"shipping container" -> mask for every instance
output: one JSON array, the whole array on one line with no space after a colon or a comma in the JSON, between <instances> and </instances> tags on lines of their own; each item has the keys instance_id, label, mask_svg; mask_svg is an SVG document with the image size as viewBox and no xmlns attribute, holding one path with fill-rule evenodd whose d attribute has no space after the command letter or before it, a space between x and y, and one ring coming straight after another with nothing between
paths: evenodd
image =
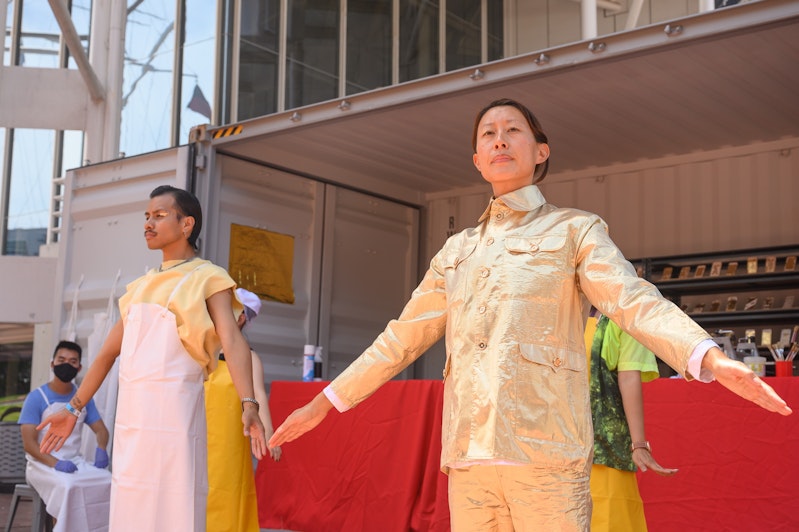
<instances>
[{"instance_id":1,"label":"shipping container","mask_svg":"<svg viewBox=\"0 0 799 532\"><path fill-rule=\"evenodd\" d=\"M54 321L64 334L77 296L77 337L87 338L96 314L105 310L109 294L122 295L125 284L159 264L160 254L148 250L142 237L143 214L150 190L167 183L194 191L203 205L205 220L200 254L224 267L242 239L230 239L235 227L287 236L294 246L290 259L293 303L267 301L247 335L264 362L265 380L300 380L304 344L322 345L326 356L323 378L332 379L367 346L391 318L398 315L434 253L449 235L475 224L491 195L473 165L470 136L476 111L498 97L514 98L532 107L548 133L552 152L550 175L540 187L550 203L596 212L609 223L611 235L629 258L791 245L799 243L794 205L799 185L799 1L775 0L746 4L557 47L221 127L195 127L186 146L69 170L58 257ZM400 376L404 378L440 378L444 355L441 343Z\"/></svg>"}]
</instances>

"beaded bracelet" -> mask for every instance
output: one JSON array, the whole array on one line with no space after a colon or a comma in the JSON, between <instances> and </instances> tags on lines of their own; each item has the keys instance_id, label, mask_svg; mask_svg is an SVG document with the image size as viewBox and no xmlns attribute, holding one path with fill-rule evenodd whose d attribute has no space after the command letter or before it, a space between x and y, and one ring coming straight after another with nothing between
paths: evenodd
<instances>
[{"instance_id":1,"label":"beaded bracelet","mask_svg":"<svg viewBox=\"0 0 799 532\"><path fill-rule=\"evenodd\" d=\"M66 403L65 408L68 412L76 417L79 417L81 412L73 407L70 403Z\"/></svg>"}]
</instances>

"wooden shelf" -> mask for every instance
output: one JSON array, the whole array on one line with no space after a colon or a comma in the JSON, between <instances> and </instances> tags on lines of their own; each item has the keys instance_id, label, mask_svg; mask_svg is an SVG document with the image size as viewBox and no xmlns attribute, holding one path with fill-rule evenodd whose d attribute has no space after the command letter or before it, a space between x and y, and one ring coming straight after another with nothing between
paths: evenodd
<instances>
[{"instance_id":1,"label":"wooden shelf","mask_svg":"<svg viewBox=\"0 0 799 532\"><path fill-rule=\"evenodd\" d=\"M657 287L663 295L673 300L677 305L681 305L683 298L689 298L692 303L700 296L712 294L725 294L732 297L746 292L750 297L761 295L772 296L777 292L776 308L761 309L690 313L690 307L687 311L692 319L708 330L717 329L782 327L799 324L799 270L784 271L788 256L799 257L799 245L698 254L647 258L630 261L643 272L643 276ZM747 273L747 261L749 257L758 257L758 273ZM791 308L781 308L779 299L783 295L787 297L793 294L795 301ZM708 276L713 262L722 262L721 275ZM775 257L774 272L765 272L765 257ZM673 278L661 281L663 268L672 267ZM725 275L730 262L738 262L736 275ZM691 267L691 276L681 279L677 277L683 267ZM705 265L705 276L693 277L696 266Z\"/></svg>"},{"instance_id":2,"label":"wooden shelf","mask_svg":"<svg viewBox=\"0 0 799 532\"><path fill-rule=\"evenodd\" d=\"M652 281L664 295L699 295L703 294L786 289L799 289L799 271L750 274L745 273L732 276L723 275L714 277L707 276L699 278L674 279L663 281Z\"/></svg>"},{"instance_id":3,"label":"wooden shelf","mask_svg":"<svg viewBox=\"0 0 799 532\"><path fill-rule=\"evenodd\" d=\"M789 325L799 324L799 308L792 308L788 309L748 310L723 312L713 312L691 313L688 314L691 318L705 328L719 328L725 326L741 325L750 326L777 325Z\"/></svg>"}]
</instances>

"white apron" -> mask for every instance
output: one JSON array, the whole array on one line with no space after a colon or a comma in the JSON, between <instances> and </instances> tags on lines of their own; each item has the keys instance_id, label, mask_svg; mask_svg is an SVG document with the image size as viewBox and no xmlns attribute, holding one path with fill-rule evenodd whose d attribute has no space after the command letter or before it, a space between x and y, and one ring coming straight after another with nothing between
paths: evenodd
<instances>
[{"instance_id":1,"label":"white apron","mask_svg":"<svg viewBox=\"0 0 799 532\"><path fill-rule=\"evenodd\" d=\"M203 368L189 355L179 338L175 316L167 309L172 298L189 276L203 265L190 272L177 284L165 306L149 303L135 303L130 306L125 322L120 357L119 390L113 452L110 527L113 532L130 531L205 531L207 487L206 432L203 389Z\"/></svg>"},{"instance_id":2,"label":"white apron","mask_svg":"<svg viewBox=\"0 0 799 532\"><path fill-rule=\"evenodd\" d=\"M81 440L81 430L84 424L86 413L84 409L79 416L75 428L59 451L54 451L50 454L60 460L69 460L77 465L78 469L75 473L64 473L38 461L27 454L26 480L37 492L45 503L48 514L54 516L57 521L53 532L71 532L76 531L99 532L108 530L109 505L111 476L107 470L95 468L92 464L87 463L80 454ZM37 388L48 406L42 415L42 419L64 409L66 403L60 402L50 403L42 388ZM43 430L39 432L39 443L47 430Z\"/></svg>"}]
</instances>

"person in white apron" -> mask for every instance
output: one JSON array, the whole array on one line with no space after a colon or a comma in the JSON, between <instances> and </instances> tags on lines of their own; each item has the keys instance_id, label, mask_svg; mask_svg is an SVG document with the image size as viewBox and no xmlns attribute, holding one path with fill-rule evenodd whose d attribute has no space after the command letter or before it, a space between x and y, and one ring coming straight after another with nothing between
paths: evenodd
<instances>
[{"instance_id":1,"label":"person in white apron","mask_svg":"<svg viewBox=\"0 0 799 532\"><path fill-rule=\"evenodd\" d=\"M112 484L112 529L122 529L134 521L141 530L205 530L205 503L208 489L206 463L206 428L203 389L203 369L188 353L180 341L174 315L167 309L174 294L195 271L206 265L202 264L184 276L175 288L165 306L148 303L134 303L128 310L120 356L119 403L115 428L117 441L126 443L116 448ZM175 438L176 433L184 434L185 438Z\"/></svg>"},{"instance_id":2,"label":"person in white apron","mask_svg":"<svg viewBox=\"0 0 799 532\"><path fill-rule=\"evenodd\" d=\"M119 395L115 425L110 527L112 531L136 530L205 531L207 485L206 440L203 381L216 364L216 355L223 347L231 374L242 403L242 421L245 435L250 435L252 451L259 460L266 452L264 429L258 415L258 403L253 397L252 370L249 348L236 323L236 315L243 308L232 292L236 285L225 270L196 256L196 242L202 223L202 214L198 200L188 192L167 185L153 190L145 215L145 237L149 248L162 250L162 264L128 285L126 294L120 298L120 319L114 326L68 407L77 412L92 397L120 354ZM45 420L51 426L41 445L42 450L58 449L72 430L75 416L63 410Z\"/></svg>"},{"instance_id":3,"label":"person in white apron","mask_svg":"<svg viewBox=\"0 0 799 532\"><path fill-rule=\"evenodd\" d=\"M44 418L64 409L76 389L72 382L80 367L80 346L71 342L62 341L56 347L53 363L55 376L51 381L32 391L26 399L20 417L20 422L27 456L26 480L37 492L45 503L48 514L54 516L56 520L54 531L76 531L99 532L108 530L111 475L105 468L108 464L108 457L105 451L108 441L108 432L92 402L76 419L76 430L66 440L63 446L57 451L43 456L38 447L44 433L36 431L35 427ZM81 454L81 429L86 424L97 435L98 445L94 464L87 462Z\"/></svg>"}]
</instances>

